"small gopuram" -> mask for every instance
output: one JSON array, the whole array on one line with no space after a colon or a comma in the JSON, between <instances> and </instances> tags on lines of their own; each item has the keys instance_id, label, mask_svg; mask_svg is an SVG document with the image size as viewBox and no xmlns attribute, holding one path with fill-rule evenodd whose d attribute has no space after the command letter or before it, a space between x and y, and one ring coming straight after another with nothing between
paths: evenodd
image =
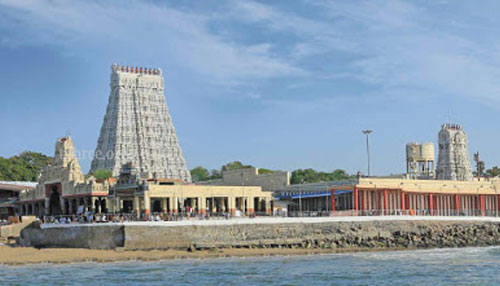
<instances>
[{"instance_id":1,"label":"small gopuram","mask_svg":"<svg viewBox=\"0 0 500 286\"><path fill-rule=\"evenodd\" d=\"M473 179L473 175L468 153L468 138L462 126L455 124L444 124L439 133L439 146L438 163L436 172L438 181L439 180L469 181Z\"/></svg>"},{"instance_id":2,"label":"small gopuram","mask_svg":"<svg viewBox=\"0 0 500 286\"><path fill-rule=\"evenodd\" d=\"M86 211L103 212L107 212L107 198L109 187L113 180L106 180L98 183L93 177L86 179L81 171L78 161L75 155L73 142L69 136L58 139L55 150L54 161L43 169L35 189L21 192L19 198L20 213L23 215L33 215L37 216L52 215L54 216L80 213Z\"/></svg>"},{"instance_id":3,"label":"small gopuram","mask_svg":"<svg viewBox=\"0 0 500 286\"><path fill-rule=\"evenodd\" d=\"M110 188L109 200L113 202L110 206L112 207L112 212L121 213L147 214L154 213L166 213L173 214L177 213L204 214L214 215L218 214L247 215L256 213L260 215L271 214L273 207L272 192L263 192L261 186L211 186L190 184L178 179L169 179L155 178L150 175L143 176L133 163L128 163L122 166L119 178L114 186Z\"/></svg>"}]
</instances>

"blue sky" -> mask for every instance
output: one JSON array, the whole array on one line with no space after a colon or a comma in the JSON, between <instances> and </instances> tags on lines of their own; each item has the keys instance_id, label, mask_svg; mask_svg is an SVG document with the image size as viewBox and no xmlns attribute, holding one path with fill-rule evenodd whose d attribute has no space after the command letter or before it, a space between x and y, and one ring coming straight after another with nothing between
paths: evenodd
<instances>
[{"instance_id":1,"label":"blue sky","mask_svg":"<svg viewBox=\"0 0 500 286\"><path fill-rule=\"evenodd\" d=\"M166 83L165 94L189 168L201 166L216 168L229 161L238 160L257 166L285 170L310 167L327 171L341 167L352 173L366 170L365 142L361 129L372 129L372 172L379 175L404 172L404 144L415 141L436 141L440 125L449 120L464 125L469 135L470 152L480 151L488 166L500 164L498 121L500 108L500 22L498 1L265 1L124 1L0 0L0 156L11 156L25 150L33 150L52 155L56 139L70 133L78 150L94 150L108 100L110 67L112 63L163 68ZM81 160L82 169L88 170L91 160Z\"/></svg>"}]
</instances>

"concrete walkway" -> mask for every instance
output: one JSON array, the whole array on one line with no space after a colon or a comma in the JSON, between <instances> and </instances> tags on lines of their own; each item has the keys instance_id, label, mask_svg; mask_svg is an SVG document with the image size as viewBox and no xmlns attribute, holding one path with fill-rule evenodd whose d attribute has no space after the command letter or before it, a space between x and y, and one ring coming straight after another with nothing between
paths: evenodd
<instances>
[{"instance_id":1,"label":"concrete walkway","mask_svg":"<svg viewBox=\"0 0 500 286\"><path fill-rule=\"evenodd\" d=\"M348 216L344 217L309 217L305 218L291 217L281 217L245 218L232 218L227 220L223 219L200 220L196 219L178 221L144 222L105 223L81 224L42 224L41 228L82 227L95 227L111 225L140 226L161 226L165 227L184 226L200 226L223 225L261 224L273 224L296 223L316 223L339 222L359 222L382 221L466 221L489 222L496 222L500 223L500 217L474 217L460 216L456 217L444 216Z\"/></svg>"}]
</instances>

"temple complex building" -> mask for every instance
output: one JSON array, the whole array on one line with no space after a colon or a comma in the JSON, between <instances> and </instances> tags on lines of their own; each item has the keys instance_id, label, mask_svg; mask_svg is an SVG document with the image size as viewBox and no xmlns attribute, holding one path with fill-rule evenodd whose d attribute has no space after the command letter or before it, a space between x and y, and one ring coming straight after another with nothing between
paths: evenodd
<instances>
[{"instance_id":1,"label":"temple complex building","mask_svg":"<svg viewBox=\"0 0 500 286\"><path fill-rule=\"evenodd\" d=\"M353 184L332 187L332 194L339 190L347 190L351 192L353 200L352 210L359 215L403 214L445 216L453 215L482 216L500 216L500 179L496 179L476 181L425 180L417 180L386 178L360 178ZM336 206L335 196L330 197Z\"/></svg>"},{"instance_id":2,"label":"temple complex building","mask_svg":"<svg viewBox=\"0 0 500 286\"><path fill-rule=\"evenodd\" d=\"M438 216L500 216L500 179L481 179L481 181L421 180L417 180L406 178L394 178L370 177L343 181L296 185L275 192L276 204L280 204L280 201L288 201L288 213L292 216L294 212L306 212L328 215L349 215L362 216L385 215L415 215Z\"/></svg>"},{"instance_id":3,"label":"temple complex building","mask_svg":"<svg viewBox=\"0 0 500 286\"><path fill-rule=\"evenodd\" d=\"M122 165L132 161L141 173L151 173L154 177L161 178L180 179L186 182L191 182L191 176L186 164L164 96L164 82L161 69L140 68L134 67L130 68L114 64L112 65L109 101L91 167L91 172L101 169L111 170L114 176L118 176Z\"/></svg>"},{"instance_id":4,"label":"temple complex building","mask_svg":"<svg viewBox=\"0 0 500 286\"><path fill-rule=\"evenodd\" d=\"M92 176L85 178L75 155L73 143L70 137L59 138L56 144L55 156L52 163L44 168L35 188L28 188L20 191L18 205L20 215L52 216L80 214L88 212L97 213L125 213L141 215L147 215L153 212L157 212L173 214L181 213L202 214L221 214L248 215L256 213L264 215L271 214L273 207L272 192L264 192L260 186L205 186L188 183L181 179L161 178L153 177L149 172L147 177L131 162L123 165L117 178L113 177L105 180L97 180Z\"/></svg>"},{"instance_id":5,"label":"temple complex building","mask_svg":"<svg viewBox=\"0 0 500 286\"><path fill-rule=\"evenodd\" d=\"M111 211L122 213L148 214L152 212L173 214L180 213L203 214L220 214L247 215L255 213L262 215L271 214L273 207L272 192L264 192L260 186L208 186L189 184L177 179L140 178L139 170L131 163L123 165L118 181L111 189L109 199L113 202Z\"/></svg>"},{"instance_id":6,"label":"temple complex building","mask_svg":"<svg viewBox=\"0 0 500 286\"><path fill-rule=\"evenodd\" d=\"M107 199L109 187L113 183L113 179L104 180L99 182L92 176L86 179L80 169L79 163L75 155L73 142L69 136L58 139L55 150L55 154L53 162L42 170L38 183L34 189L22 191L19 195L19 206L21 215L34 215L38 216L51 215L60 215L81 213L85 211L106 212L108 207L107 203Z\"/></svg>"},{"instance_id":7,"label":"temple complex building","mask_svg":"<svg viewBox=\"0 0 500 286\"><path fill-rule=\"evenodd\" d=\"M278 200L277 205L282 201L288 202L288 212L330 212L335 215L439 215L500 216L500 178L481 178L477 180L472 180L472 171L469 159L467 144L467 136L462 127L458 125L444 124L438 136L439 146L438 164L436 172L437 179L433 179L433 165L434 155L432 143L417 144L413 143L407 145L407 174L401 176L354 178L350 180L293 185L276 190L275 195ZM413 163L417 168L411 168Z\"/></svg>"},{"instance_id":8,"label":"temple complex building","mask_svg":"<svg viewBox=\"0 0 500 286\"><path fill-rule=\"evenodd\" d=\"M20 182L4 181L0 181L0 220L7 219L14 216L18 216L17 205L19 199L19 195L21 192L33 190L36 184L32 182Z\"/></svg>"}]
</instances>

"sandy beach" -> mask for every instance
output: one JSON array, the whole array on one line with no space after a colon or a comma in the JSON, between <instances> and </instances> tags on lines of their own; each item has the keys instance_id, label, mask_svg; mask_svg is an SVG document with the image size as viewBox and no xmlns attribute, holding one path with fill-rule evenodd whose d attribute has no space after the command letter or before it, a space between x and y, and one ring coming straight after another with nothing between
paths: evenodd
<instances>
[{"instance_id":1,"label":"sandy beach","mask_svg":"<svg viewBox=\"0 0 500 286\"><path fill-rule=\"evenodd\" d=\"M213 258L232 257L267 256L308 255L360 251L359 249L282 249L234 249L204 250L191 252L180 250L158 250L144 251L110 250L70 249L59 249L55 248L39 249L28 247L12 247L4 245L0 245L0 264L9 265L18 265L44 263L63 264L67 263L88 262L98 262L102 263L106 262L127 261L131 260L150 261L177 259L196 259Z\"/></svg>"}]
</instances>

